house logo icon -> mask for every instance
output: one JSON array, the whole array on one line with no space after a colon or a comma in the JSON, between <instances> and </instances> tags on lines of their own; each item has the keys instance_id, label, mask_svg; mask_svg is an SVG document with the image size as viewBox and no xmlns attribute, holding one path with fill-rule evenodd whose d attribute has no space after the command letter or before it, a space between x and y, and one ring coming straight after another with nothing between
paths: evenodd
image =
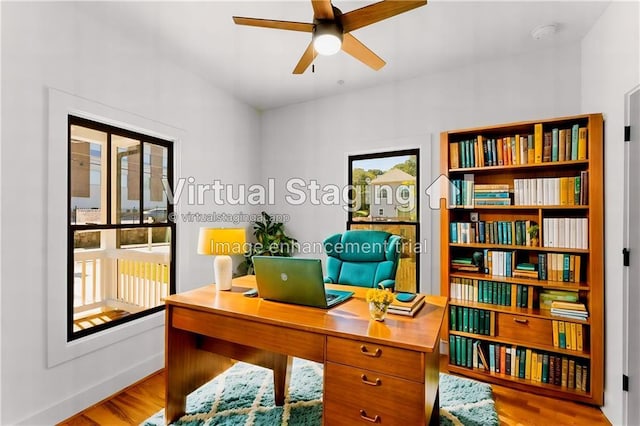
<instances>
[{"instance_id":1,"label":"house logo icon","mask_svg":"<svg viewBox=\"0 0 640 426\"><path fill-rule=\"evenodd\" d=\"M440 210L440 200L444 198L446 201L447 208L451 208L455 206L455 202L456 198L460 192L460 189L455 185L452 182L447 176L441 174L437 179L433 181L429 187L424 191L429 197L429 207L434 210Z\"/></svg>"}]
</instances>

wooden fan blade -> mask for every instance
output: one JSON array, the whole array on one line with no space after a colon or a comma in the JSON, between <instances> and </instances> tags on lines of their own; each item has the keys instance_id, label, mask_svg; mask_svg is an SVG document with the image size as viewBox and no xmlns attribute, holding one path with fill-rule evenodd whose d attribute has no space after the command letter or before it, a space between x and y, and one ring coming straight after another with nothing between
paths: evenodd
<instances>
[{"instance_id":1,"label":"wooden fan blade","mask_svg":"<svg viewBox=\"0 0 640 426\"><path fill-rule=\"evenodd\" d=\"M293 74L300 74L304 73L304 72L317 56L317 53L313 46L313 42L310 43L297 64L293 71Z\"/></svg>"},{"instance_id":2,"label":"wooden fan blade","mask_svg":"<svg viewBox=\"0 0 640 426\"><path fill-rule=\"evenodd\" d=\"M345 33L358 29L363 27L383 20L399 14L427 4L427 0L420 0L416 1L410 0L386 0L358 9L346 13L341 16L341 22Z\"/></svg>"},{"instance_id":3,"label":"wooden fan blade","mask_svg":"<svg viewBox=\"0 0 640 426\"><path fill-rule=\"evenodd\" d=\"M368 48L352 35L347 33L343 35L342 50L377 71L387 63Z\"/></svg>"},{"instance_id":4,"label":"wooden fan blade","mask_svg":"<svg viewBox=\"0 0 640 426\"><path fill-rule=\"evenodd\" d=\"M312 0L312 4L314 12L314 18L321 20L333 20L334 16L333 7L330 0Z\"/></svg>"},{"instance_id":5,"label":"wooden fan blade","mask_svg":"<svg viewBox=\"0 0 640 426\"><path fill-rule=\"evenodd\" d=\"M314 24L308 23L289 21L283 21L253 18L240 17L234 16L233 19L236 24L241 25L260 27L277 29L306 32L313 32Z\"/></svg>"}]
</instances>

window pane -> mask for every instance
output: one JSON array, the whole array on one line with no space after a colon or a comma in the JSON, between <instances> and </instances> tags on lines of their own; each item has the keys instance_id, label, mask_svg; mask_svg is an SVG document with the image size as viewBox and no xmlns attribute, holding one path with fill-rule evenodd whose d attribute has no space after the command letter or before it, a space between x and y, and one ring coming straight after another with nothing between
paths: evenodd
<instances>
[{"instance_id":1,"label":"window pane","mask_svg":"<svg viewBox=\"0 0 640 426\"><path fill-rule=\"evenodd\" d=\"M163 187L163 180L168 180L168 149L162 146L150 143L144 143L144 183L143 187L144 195L144 209L143 220L147 223L167 222L167 203L166 194Z\"/></svg>"},{"instance_id":2,"label":"window pane","mask_svg":"<svg viewBox=\"0 0 640 426\"><path fill-rule=\"evenodd\" d=\"M400 262L396 274L396 291L417 292L416 280L417 274L416 261L416 226L412 224L403 225L397 224L390 225L380 224L369 224L359 223L350 225L350 229L380 230L388 232L402 237L402 250L400 258Z\"/></svg>"},{"instance_id":3,"label":"window pane","mask_svg":"<svg viewBox=\"0 0 640 426\"><path fill-rule=\"evenodd\" d=\"M104 276L107 260L106 251L100 248L103 231L74 231L73 303L74 321L73 327L75 332L106 322L117 315L117 312L108 313L104 308L105 300L108 296L108 289L104 287Z\"/></svg>"},{"instance_id":4,"label":"window pane","mask_svg":"<svg viewBox=\"0 0 640 426\"><path fill-rule=\"evenodd\" d=\"M106 174L104 168L107 163L103 159L107 144L107 133L76 125L72 125L70 129L70 160L69 175L71 192L70 197L70 207L71 211L70 220L71 224L84 224L91 223L102 224L106 223L106 216L103 206L106 206L106 184L103 180Z\"/></svg>"},{"instance_id":5,"label":"window pane","mask_svg":"<svg viewBox=\"0 0 640 426\"><path fill-rule=\"evenodd\" d=\"M74 333L162 305L170 290L171 232L169 227L114 229L90 231L74 231L73 324Z\"/></svg>"},{"instance_id":6,"label":"window pane","mask_svg":"<svg viewBox=\"0 0 640 426\"><path fill-rule=\"evenodd\" d=\"M124 137L117 135L112 135L112 172L115 179L112 185L113 191L112 199L113 219L113 223L122 224L127 224L140 223L140 152L141 146L139 140Z\"/></svg>"},{"instance_id":7,"label":"window pane","mask_svg":"<svg viewBox=\"0 0 640 426\"><path fill-rule=\"evenodd\" d=\"M171 231L169 227L144 227L140 228L128 228L118 230L118 248L145 248L151 251L164 251L163 247L168 249L171 239Z\"/></svg>"},{"instance_id":8,"label":"window pane","mask_svg":"<svg viewBox=\"0 0 640 426\"><path fill-rule=\"evenodd\" d=\"M417 199L416 188L417 166L416 155L391 156L353 160L351 164L352 182L350 183L354 189L354 200L352 216L352 221L398 221L417 222Z\"/></svg>"}]
</instances>

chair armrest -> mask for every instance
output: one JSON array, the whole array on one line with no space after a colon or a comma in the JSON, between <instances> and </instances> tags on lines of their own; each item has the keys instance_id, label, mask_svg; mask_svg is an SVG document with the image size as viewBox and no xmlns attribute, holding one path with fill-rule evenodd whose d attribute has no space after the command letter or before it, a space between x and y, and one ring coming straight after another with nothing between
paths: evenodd
<instances>
[{"instance_id":1,"label":"chair armrest","mask_svg":"<svg viewBox=\"0 0 640 426\"><path fill-rule=\"evenodd\" d=\"M393 292L395 285L395 280L387 279L385 279L378 283L378 287L381 286L382 286L385 288L390 288Z\"/></svg>"}]
</instances>

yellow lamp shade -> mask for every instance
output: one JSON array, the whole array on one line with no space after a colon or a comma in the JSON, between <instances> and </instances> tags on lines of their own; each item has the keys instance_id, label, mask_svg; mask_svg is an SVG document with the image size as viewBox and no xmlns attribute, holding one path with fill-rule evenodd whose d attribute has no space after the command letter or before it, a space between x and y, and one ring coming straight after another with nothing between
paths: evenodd
<instances>
[{"instance_id":1,"label":"yellow lamp shade","mask_svg":"<svg viewBox=\"0 0 640 426\"><path fill-rule=\"evenodd\" d=\"M198 254L207 255L235 255L244 254L246 240L245 233L245 229L241 228L200 228L198 247Z\"/></svg>"}]
</instances>

